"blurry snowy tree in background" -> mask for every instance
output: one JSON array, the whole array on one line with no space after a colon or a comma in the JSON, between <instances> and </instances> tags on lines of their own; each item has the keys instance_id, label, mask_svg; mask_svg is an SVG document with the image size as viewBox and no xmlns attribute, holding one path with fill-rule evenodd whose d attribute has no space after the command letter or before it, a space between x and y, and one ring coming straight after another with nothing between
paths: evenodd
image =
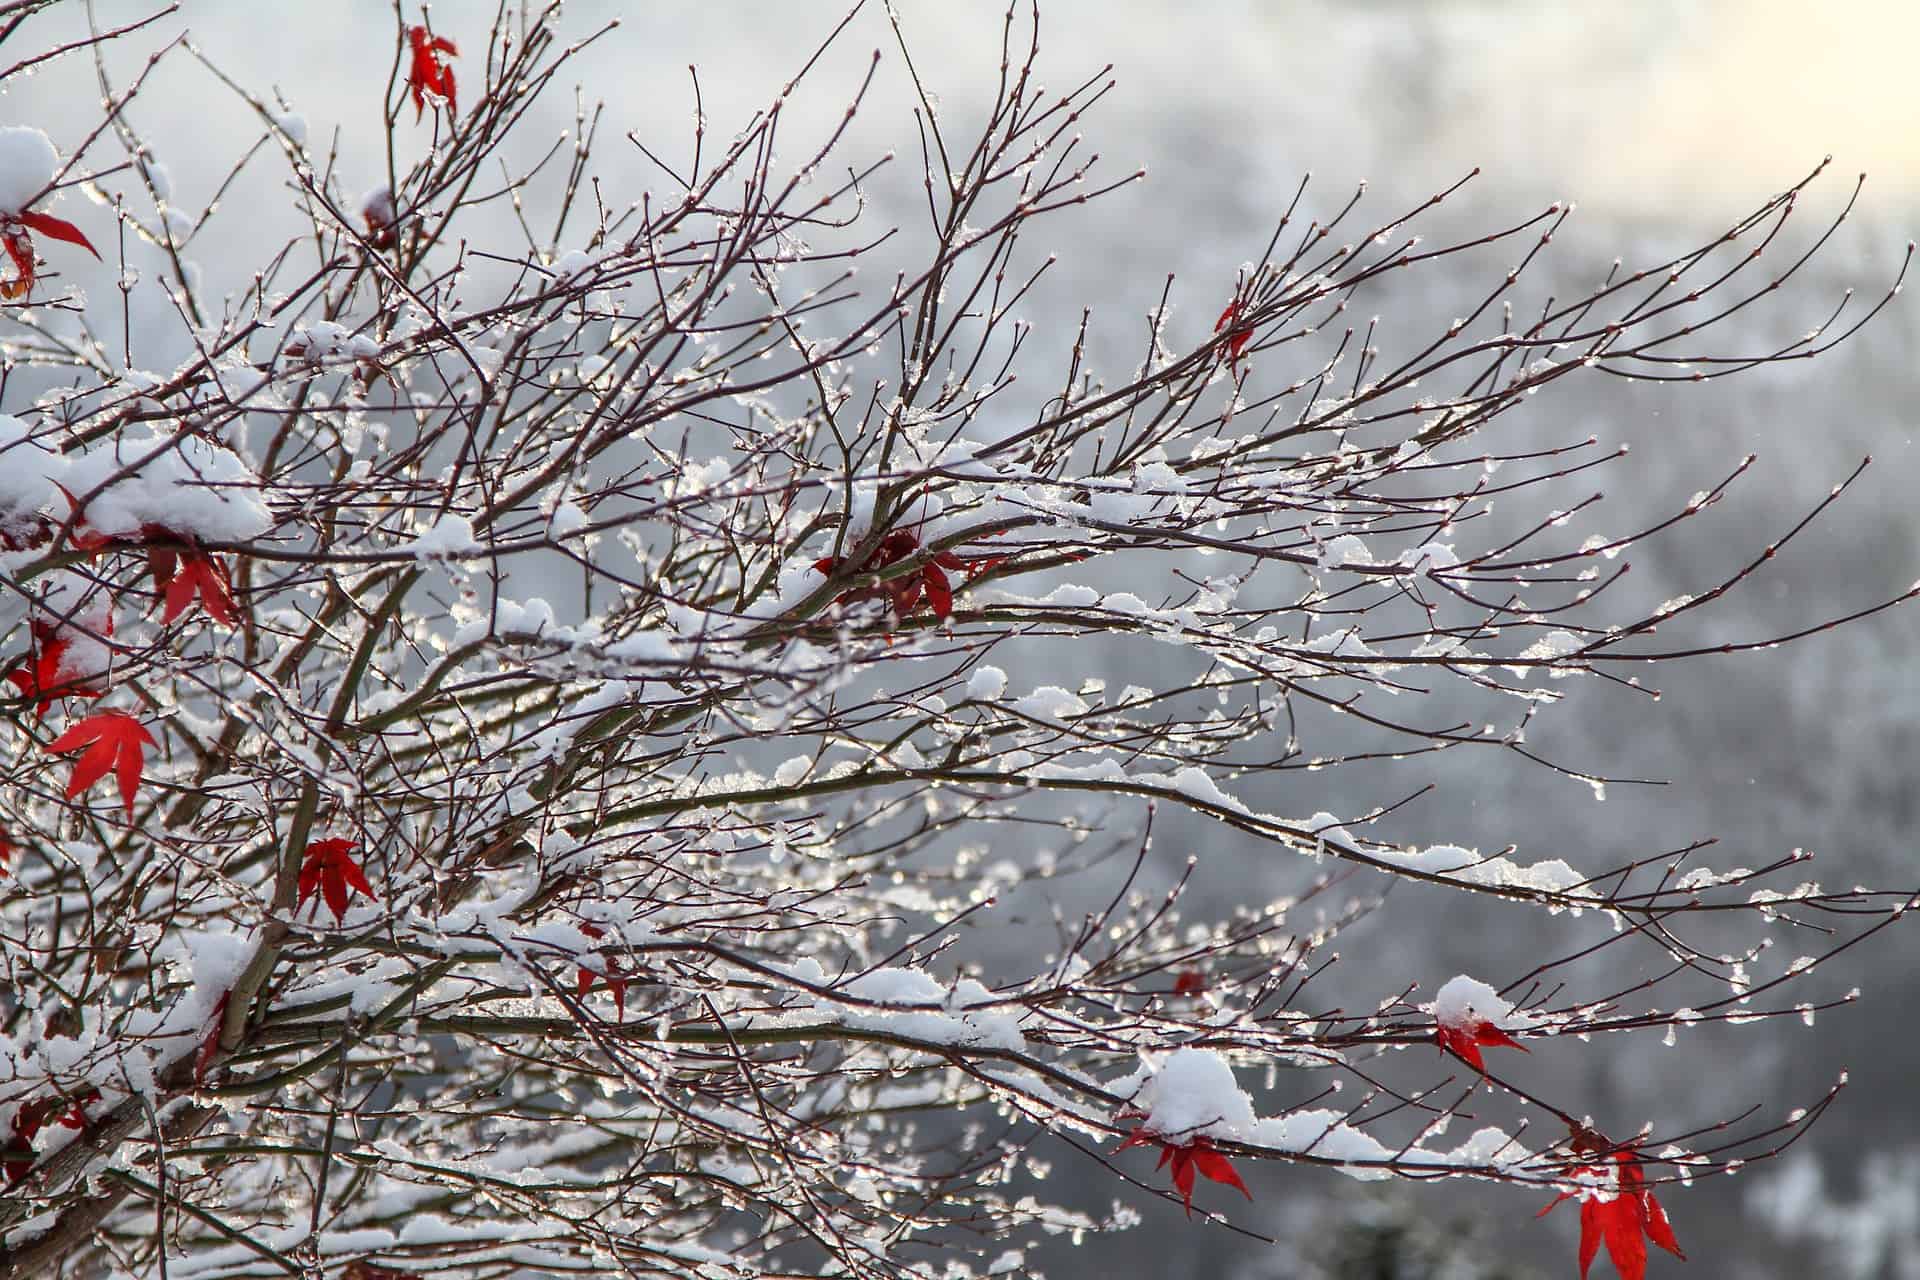
<instances>
[{"instance_id":1,"label":"blurry snowy tree in background","mask_svg":"<svg viewBox=\"0 0 1920 1280\"><path fill-rule=\"evenodd\" d=\"M1742 867L1689 840L1609 859L1571 830L1516 831L1505 848L1399 837L1439 759L1589 787L1631 785L1529 741L1585 689L1641 701L1696 662L1807 637L1911 599L1907 589L1740 640L1678 640L1825 514L1851 477L1687 593L1641 607L1626 575L1635 553L1689 536L1748 470L1737 458L1653 521L1600 533L1596 489L1623 454L1553 423L1553 399L1578 380L1691 384L1810 359L1853 335L1895 292L1834 296L1784 342L1749 348L1715 334L1780 299L1839 225L1795 216L1814 173L1686 254L1614 265L1571 296L1531 287L1570 211L1557 204L1431 243L1419 227L1458 186L1405 208L1299 183L1231 279L1131 272L1132 352L1102 359L1101 318L1034 326L1059 248L1141 174L1097 159L1105 69L1064 64L1065 93L1042 88L1038 14L1015 5L986 110L947 113L910 29L864 15L891 43L848 80L804 56L751 119L708 121L696 70L684 130L610 119L587 98L558 142L517 128L607 28L561 28L546 9L368 21L361 128L385 144L385 180L350 186L305 120L154 19L36 45L34 4L0 10L9 80L55 59L96 59L105 112L0 133L0 209L10 261L0 428L0 614L13 689L0 802L5 1274L198 1275L968 1275L1033 1271L1047 1245L1132 1225L1153 1193L1192 1216L1192 1237L1276 1234L1245 1182L1281 1163L1364 1179L1504 1183L1514 1236L1556 1195L1613 1254L1686 1240L1684 1183L1781 1151L1827 1110L1839 1082L1703 1114L1616 1112L1534 1064L1601 1032L1659 1044L1722 1023L1762 1042L1851 997L1816 985L1913 902L1912 888L1823 887L1798 851ZM1344 927L1480 898L1528 913L1551 947L1466 974L1403 972L1359 1005L1320 996ZM210 112L248 111L258 133L208 200L176 206L164 138L140 129L146 80L184 63ZM1212 842L1233 837L1308 868L1298 892L1198 913L1184 900ZM1430 1267L1469 1265L1389 1211L1372 1232L1298 1255L1335 1276L1397 1251ZM233 217L283 226L284 243L234 292L208 291L195 262ZM1414 339L1372 307L1439 271L1475 284ZM868 191L906 171L923 204L913 224L876 224ZM900 156L854 154L844 131L864 112L898 122ZM87 299L66 278L90 248L119 267L119 289ZM646 157L646 189L612 185L597 167L611 145ZM826 97L839 125L791 136L789 102ZM1364 778L1366 806L1317 803L1333 775Z\"/></svg>"}]
</instances>

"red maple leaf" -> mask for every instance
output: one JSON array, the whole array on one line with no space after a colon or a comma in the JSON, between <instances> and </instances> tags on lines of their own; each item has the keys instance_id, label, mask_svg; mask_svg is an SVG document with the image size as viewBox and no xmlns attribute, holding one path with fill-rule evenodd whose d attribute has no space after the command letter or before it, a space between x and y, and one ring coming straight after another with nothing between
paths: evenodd
<instances>
[{"instance_id":1,"label":"red maple leaf","mask_svg":"<svg viewBox=\"0 0 1920 1280\"><path fill-rule=\"evenodd\" d=\"M1004 557L968 562L948 550L933 554L919 569L868 588L856 588L840 595L836 602L844 605L867 599L887 598L898 617L906 618L920 602L923 592L934 618L943 620L951 615L953 602L952 584L946 570L962 571L968 579L1000 563ZM895 530L887 534L857 571L876 574L920 552L920 537L910 530ZM814 562L814 570L830 576L841 568L842 559L828 556Z\"/></svg>"},{"instance_id":2,"label":"red maple leaf","mask_svg":"<svg viewBox=\"0 0 1920 1280\"><path fill-rule=\"evenodd\" d=\"M116 541L113 537L88 528L81 501L62 484L55 480L55 485L70 504L70 516L68 522L68 540L75 548L90 553L97 552Z\"/></svg>"},{"instance_id":3,"label":"red maple leaf","mask_svg":"<svg viewBox=\"0 0 1920 1280\"><path fill-rule=\"evenodd\" d=\"M70 640L58 638L58 631L50 623L35 621L30 625L33 647L27 658L6 673L5 678L19 690L22 697L36 700L36 718L43 718L47 709L56 699L64 697L100 698L106 690L86 687L76 679L61 680L61 671L71 644Z\"/></svg>"},{"instance_id":4,"label":"red maple leaf","mask_svg":"<svg viewBox=\"0 0 1920 1280\"><path fill-rule=\"evenodd\" d=\"M131 820L135 798L144 770L144 747L157 745L151 735L133 716L119 712L101 712L86 718L73 725L47 746L53 753L68 753L85 748L85 752L76 764L65 794L70 800L111 771L116 773L127 816Z\"/></svg>"},{"instance_id":5,"label":"red maple leaf","mask_svg":"<svg viewBox=\"0 0 1920 1280\"><path fill-rule=\"evenodd\" d=\"M1486 1070L1480 1051L1481 1046L1500 1046L1516 1048L1523 1052L1531 1052L1525 1046L1487 1020L1481 1019L1456 1024L1442 1023L1435 1026L1435 1041L1445 1050L1453 1053L1483 1074Z\"/></svg>"},{"instance_id":6,"label":"red maple leaf","mask_svg":"<svg viewBox=\"0 0 1920 1280\"><path fill-rule=\"evenodd\" d=\"M309 842L299 877L297 909L305 904L317 887L338 921L342 919L352 891L376 901L377 897L358 863L350 854L357 846L355 841L343 838L331 838Z\"/></svg>"},{"instance_id":7,"label":"red maple leaf","mask_svg":"<svg viewBox=\"0 0 1920 1280\"><path fill-rule=\"evenodd\" d=\"M1614 1171L1610 1180L1605 1167L1585 1166L1574 1172L1613 1182L1612 1188L1583 1186L1579 1191L1561 1193L1535 1216L1543 1216L1564 1200L1577 1197L1581 1204L1580 1276L1585 1280L1603 1239L1621 1280L1644 1280L1647 1259L1646 1238L1677 1257L1686 1260L1668 1220L1652 1191L1646 1187L1639 1156L1624 1150L1613 1153Z\"/></svg>"},{"instance_id":8,"label":"red maple leaf","mask_svg":"<svg viewBox=\"0 0 1920 1280\"><path fill-rule=\"evenodd\" d=\"M68 1129L83 1130L89 1125L85 1108L101 1100L98 1088L89 1088L71 1100L56 1096L22 1103L16 1111L11 1122L11 1138L0 1149L0 1163L4 1163L6 1182L12 1184L21 1181L30 1173L37 1156L33 1143L41 1129L51 1120Z\"/></svg>"},{"instance_id":9,"label":"red maple leaf","mask_svg":"<svg viewBox=\"0 0 1920 1280\"><path fill-rule=\"evenodd\" d=\"M614 997L617 1020L624 1020L624 998L629 979L623 974L618 957L609 954L601 957L605 980ZM578 971L576 979L576 995L582 999L590 992L598 975L583 964ZM580 926L581 932L590 938L597 939L605 937L605 930L598 925L584 922Z\"/></svg>"},{"instance_id":10,"label":"red maple leaf","mask_svg":"<svg viewBox=\"0 0 1920 1280\"><path fill-rule=\"evenodd\" d=\"M164 595L163 625L170 624L191 606L196 596L207 615L217 623L230 627L236 622L236 612L231 595L231 580L225 564L217 557L196 549L189 550L182 555L169 548L153 546L147 552L156 590Z\"/></svg>"},{"instance_id":11,"label":"red maple leaf","mask_svg":"<svg viewBox=\"0 0 1920 1280\"><path fill-rule=\"evenodd\" d=\"M1215 335L1225 331L1228 335L1225 346L1226 357L1231 370L1237 372L1237 365L1254 336L1253 325L1234 325L1241 313L1241 304L1237 299L1228 305L1218 318L1214 330Z\"/></svg>"},{"instance_id":12,"label":"red maple leaf","mask_svg":"<svg viewBox=\"0 0 1920 1280\"><path fill-rule=\"evenodd\" d=\"M23 211L0 218L0 238L16 272L16 278L0 283L0 295L8 299L19 299L29 293L36 278L36 260L30 231L35 231L54 239L84 247L98 259L100 255L83 233L71 222L42 213Z\"/></svg>"},{"instance_id":13,"label":"red maple leaf","mask_svg":"<svg viewBox=\"0 0 1920 1280\"><path fill-rule=\"evenodd\" d=\"M1182 1144L1172 1144L1141 1127L1136 1127L1116 1150L1116 1154L1132 1146L1156 1144L1162 1149L1156 1169L1170 1166L1173 1185L1181 1194L1187 1215L1191 1218L1191 1199L1196 1173L1212 1181L1237 1188L1251 1201L1252 1196L1226 1157L1217 1151L1208 1137L1197 1136Z\"/></svg>"},{"instance_id":14,"label":"red maple leaf","mask_svg":"<svg viewBox=\"0 0 1920 1280\"><path fill-rule=\"evenodd\" d=\"M427 92L445 99L450 115L458 115L454 72L440 55L444 54L458 56L457 46L450 39L434 36L426 27L417 25L409 28L408 37L411 48L411 59L407 79L412 98L416 106L416 121L423 116Z\"/></svg>"}]
</instances>

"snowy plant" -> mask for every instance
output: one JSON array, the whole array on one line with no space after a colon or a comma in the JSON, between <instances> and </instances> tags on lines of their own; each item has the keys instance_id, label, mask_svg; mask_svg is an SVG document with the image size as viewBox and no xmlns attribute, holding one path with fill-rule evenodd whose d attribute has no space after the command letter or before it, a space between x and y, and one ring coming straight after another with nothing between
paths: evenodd
<instances>
[{"instance_id":1,"label":"snowy plant","mask_svg":"<svg viewBox=\"0 0 1920 1280\"><path fill-rule=\"evenodd\" d=\"M140 76L57 118L0 129L0 216L11 247L0 426L0 615L9 693L0 798L0 1136L6 1137L0 1276L954 1276L1026 1273L1046 1240L1129 1226L1149 1187L1208 1220L1246 1215L1268 1161L1364 1179L1476 1178L1511 1186L1513 1232L1559 1195L1621 1256L1685 1233L1684 1181L1780 1150L1839 1089L1756 1114L1612 1115L1556 1090L1542 1062L1604 1034L1660 1039L1705 1021L1784 1030L1834 1000L1803 984L1904 912L1910 894L1806 880L1803 854L1720 868L1698 844L1609 865L1577 823L1491 851L1392 837L1398 780L1365 812L1327 813L1314 777L1474 752L1487 769L1608 783L1529 749L1526 731L1579 690L1639 698L1641 672L1816 633L1668 643L1808 524L1657 609L1617 584L1645 539L1684 536L1745 470L1737 464L1655 528L1594 534L1587 483L1616 453L1554 432L1551 389L1565 378L1695 381L1816 355L1857 327L1858 303L1783 349L1722 351L1708 332L1798 270L1797 184L1688 255L1609 273L1581 298L1530 296L1528 273L1571 214L1558 204L1450 244L1409 232L1422 213L1299 189L1236 277L1139 281L1146 345L1116 368L1098 317L1043 331L1050 251L1142 173L1108 171L1081 136L1109 78L1039 87L1039 14L1007 14L1006 64L986 119L948 119L890 15L868 12L830 37L889 45L852 84L807 69L750 119L708 122L689 79L690 136L582 108L574 135L520 139L528 109L606 29L563 30L548 8L407 7L391 27L356 9L371 56L336 105L388 171L348 173L286 102L236 83L158 22L98 32L60 57L141 46ZM1519 973L1409 974L1368 1008L1327 1007L1314 987L1342 927L1407 881L1550 916L1566 944ZM141 89L157 65L259 136L199 212L166 174L169 139L143 134ZM1196 850L1231 835L1303 868L1303 893L1199 919L1184 908ZM1441 259L1504 257L1460 317L1414 336L1354 318ZM216 294L198 262L237 210L285 242ZM850 154L848 120L897 114L901 157ZM906 169L923 221L880 225L871 194ZM601 166L607 127L655 167L644 191ZM831 97L840 127L789 137L785 103ZM1593 963L1638 948L1648 980L1619 991ZM1049 1166L1111 1191L1106 1212L1068 1203ZM1153 685L1107 680L1116 654L1145 654Z\"/></svg>"}]
</instances>

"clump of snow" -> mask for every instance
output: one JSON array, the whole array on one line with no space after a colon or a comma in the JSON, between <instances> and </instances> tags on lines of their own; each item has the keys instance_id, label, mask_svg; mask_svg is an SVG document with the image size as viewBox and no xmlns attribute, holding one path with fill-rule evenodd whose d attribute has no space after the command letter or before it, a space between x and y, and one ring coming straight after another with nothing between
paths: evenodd
<instances>
[{"instance_id":1,"label":"clump of snow","mask_svg":"<svg viewBox=\"0 0 1920 1280\"><path fill-rule=\"evenodd\" d=\"M1451 544L1431 542L1416 548L1410 548L1401 552L1397 561L1399 565L1416 569L1425 573L1457 567L1460 561Z\"/></svg>"},{"instance_id":2,"label":"clump of snow","mask_svg":"<svg viewBox=\"0 0 1920 1280\"><path fill-rule=\"evenodd\" d=\"M10 415L0 415L0 535L37 512L55 494L53 484L64 480L67 464L63 457L34 440L31 426Z\"/></svg>"},{"instance_id":3,"label":"clump of snow","mask_svg":"<svg viewBox=\"0 0 1920 1280\"><path fill-rule=\"evenodd\" d=\"M1535 640L1517 656L1521 659L1536 662L1549 662L1574 653L1584 647L1580 639L1564 629L1555 629ZM1554 679L1564 678L1573 672L1562 669L1549 669L1549 675ZM1510 670L1521 676L1528 674L1528 668L1521 666L1510 666Z\"/></svg>"},{"instance_id":4,"label":"clump of snow","mask_svg":"<svg viewBox=\"0 0 1920 1280\"><path fill-rule=\"evenodd\" d=\"M377 358L380 350L378 343L364 334L357 334L344 325L334 321L316 320L307 325L296 327L286 346L287 355L319 364L330 359L347 359L360 360Z\"/></svg>"},{"instance_id":5,"label":"clump of snow","mask_svg":"<svg viewBox=\"0 0 1920 1280\"><path fill-rule=\"evenodd\" d=\"M1370 856L1381 862L1426 874L1449 876L1457 881L1491 887L1521 889L1549 893L1562 893L1585 882L1586 878L1562 859L1550 859L1522 865L1504 856L1483 857L1475 850L1445 844L1419 849L1383 847L1369 850Z\"/></svg>"},{"instance_id":6,"label":"clump of snow","mask_svg":"<svg viewBox=\"0 0 1920 1280\"><path fill-rule=\"evenodd\" d=\"M1433 1003L1425 1008L1440 1026L1470 1031L1485 1024L1508 1030L1533 1026L1536 1020L1530 1015L1517 1011L1488 984L1466 975L1457 975L1442 986Z\"/></svg>"},{"instance_id":7,"label":"clump of snow","mask_svg":"<svg viewBox=\"0 0 1920 1280\"><path fill-rule=\"evenodd\" d=\"M83 502L87 526L111 537L133 536L146 524L211 542L243 542L261 536L273 526L272 516L257 495L261 482L241 459L226 449L195 436L166 434L147 427L125 430L111 442L70 458L64 485Z\"/></svg>"},{"instance_id":8,"label":"clump of snow","mask_svg":"<svg viewBox=\"0 0 1920 1280\"><path fill-rule=\"evenodd\" d=\"M1313 834L1319 849L1323 850L1328 842L1351 848L1354 842L1351 835L1336 816L1326 811L1318 811L1298 825Z\"/></svg>"},{"instance_id":9,"label":"clump of snow","mask_svg":"<svg viewBox=\"0 0 1920 1280\"><path fill-rule=\"evenodd\" d=\"M273 123L296 147L304 148L308 140L309 126L305 117L293 112L269 112L269 117Z\"/></svg>"},{"instance_id":10,"label":"clump of snow","mask_svg":"<svg viewBox=\"0 0 1920 1280\"><path fill-rule=\"evenodd\" d=\"M1035 603L1044 606L1075 608L1091 607L1099 602L1101 596L1090 587L1078 584L1063 584Z\"/></svg>"},{"instance_id":11,"label":"clump of snow","mask_svg":"<svg viewBox=\"0 0 1920 1280\"><path fill-rule=\"evenodd\" d=\"M1470 868L1481 861L1479 855L1462 847L1450 845L1435 845L1422 849L1392 849L1379 851L1378 856L1384 861L1410 869L1436 874L1445 874Z\"/></svg>"},{"instance_id":12,"label":"clump of snow","mask_svg":"<svg viewBox=\"0 0 1920 1280\"><path fill-rule=\"evenodd\" d=\"M551 268L557 280L563 283L571 281L590 272L596 264L594 259L587 253L577 250L565 252L556 260Z\"/></svg>"},{"instance_id":13,"label":"clump of snow","mask_svg":"<svg viewBox=\"0 0 1920 1280\"><path fill-rule=\"evenodd\" d=\"M1229 1138L1243 1135L1254 1126L1255 1117L1251 1099L1239 1086L1227 1062L1213 1051L1184 1047L1170 1054L1133 1094L1132 1106L1147 1113L1142 1128L1176 1145L1200 1134Z\"/></svg>"},{"instance_id":14,"label":"clump of snow","mask_svg":"<svg viewBox=\"0 0 1920 1280\"><path fill-rule=\"evenodd\" d=\"M1371 567L1374 562L1370 550L1361 538L1349 534L1334 538L1323 545L1316 566L1322 569L1345 567Z\"/></svg>"},{"instance_id":15,"label":"clump of snow","mask_svg":"<svg viewBox=\"0 0 1920 1280\"><path fill-rule=\"evenodd\" d=\"M170 174L166 167L148 154L142 154L136 158L139 171L156 198L161 201L170 201L172 197L172 184Z\"/></svg>"},{"instance_id":16,"label":"clump of snow","mask_svg":"<svg viewBox=\"0 0 1920 1280\"><path fill-rule=\"evenodd\" d=\"M30 126L10 126L0 129L0 214L18 215L50 184L59 165L58 153L44 132Z\"/></svg>"},{"instance_id":17,"label":"clump of snow","mask_svg":"<svg viewBox=\"0 0 1920 1280\"><path fill-rule=\"evenodd\" d=\"M391 189L383 184L370 190L363 195L359 203L359 212L363 220L376 229L392 226L397 218Z\"/></svg>"},{"instance_id":18,"label":"clump of snow","mask_svg":"<svg viewBox=\"0 0 1920 1280\"><path fill-rule=\"evenodd\" d=\"M468 554L482 550L482 544L477 540L471 521L464 516L448 514L442 516L430 527L421 533L403 548L421 559Z\"/></svg>"},{"instance_id":19,"label":"clump of snow","mask_svg":"<svg viewBox=\"0 0 1920 1280\"><path fill-rule=\"evenodd\" d=\"M999 699L1005 691L1007 680L1007 672L996 666L984 664L973 670L966 687L966 697L971 700L991 702Z\"/></svg>"},{"instance_id":20,"label":"clump of snow","mask_svg":"<svg viewBox=\"0 0 1920 1280\"><path fill-rule=\"evenodd\" d=\"M1089 709L1085 701L1061 687L1048 685L1039 687L1011 704L1015 713L1035 719L1048 720L1061 720L1074 716L1084 715Z\"/></svg>"},{"instance_id":21,"label":"clump of snow","mask_svg":"<svg viewBox=\"0 0 1920 1280\"><path fill-rule=\"evenodd\" d=\"M924 970L888 967L864 974L843 985L839 991L863 1001L888 1006L902 1006L899 1011L854 1008L845 1016L849 1025L883 1031L937 1044L968 1045L1016 1050L1025 1046L1015 1013L992 1010L997 998L984 986L973 979L960 979L950 991Z\"/></svg>"},{"instance_id":22,"label":"clump of snow","mask_svg":"<svg viewBox=\"0 0 1920 1280\"><path fill-rule=\"evenodd\" d=\"M864 974L845 984L842 990L863 1000L889 1004L939 1004L946 998L946 990L937 980L923 970L909 968L887 967Z\"/></svg>"}]
</instances>

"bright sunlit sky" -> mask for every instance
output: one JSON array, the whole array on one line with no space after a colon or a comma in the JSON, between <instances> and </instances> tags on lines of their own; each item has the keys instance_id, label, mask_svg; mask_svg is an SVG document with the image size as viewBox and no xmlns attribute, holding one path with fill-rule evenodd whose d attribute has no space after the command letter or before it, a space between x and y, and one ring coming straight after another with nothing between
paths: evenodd
<instances>
[{"instance_id":1,"label":"bright sunlit sky","mask_svg":"<svg viewBox=\"0 0 1920 1280\"><path fill-rule=\"evenodd\" d=\"M1911 64L1920 41L1920 7L1901 0L1847 0L1819 7L1779 0L1701 0L1585 6L1486 0L1319 0L1303 3L1201 0L1176 6L1109 0L1051 0L1043 6L1045 62L1058 82L1112 60L1121 78L1101 137L1119 163L1166 161L1170 146L1191 150L1198 121L1233 150L1255 138L1279 173L1311 168L1341 182L1368 177L1384 190L1424 188L1482 164L1490 187L1568 197L1610 213L1710 214L1782 185L1829 152L1841 173L1871 172L1878 210L1920 205L1920 99ZM764 98L847 6L811 0L650 0L647 4L602 2L568 6L577 31L617 14L626 30L582 65L595 92L608 97L622 131L664 111L683 113L688 62L698 62L717 127ZM254 90L278 85L322 135L335 123L361 134L387 69L390 6L365 0L293 7L242 0L184 0L185 24L213 60ZM963 101L993 67L1000 5L972 0L899 0L928 77ZM9 88L0 115L44 117L68 75L91 87L89 66L75 61ZM150 126L175 112L201 133L218 133L225 122L200 91L141 104ZM434 7L436 26L478 44L494 4L447 0ZM127 0L106 0L97 7L103 24L151 11ZM880 22L865 21L845 52L866 51L885 38ZM1154 128L1171 98L1181 103L1176 133Z\"/></svg>"}]
</instances>

